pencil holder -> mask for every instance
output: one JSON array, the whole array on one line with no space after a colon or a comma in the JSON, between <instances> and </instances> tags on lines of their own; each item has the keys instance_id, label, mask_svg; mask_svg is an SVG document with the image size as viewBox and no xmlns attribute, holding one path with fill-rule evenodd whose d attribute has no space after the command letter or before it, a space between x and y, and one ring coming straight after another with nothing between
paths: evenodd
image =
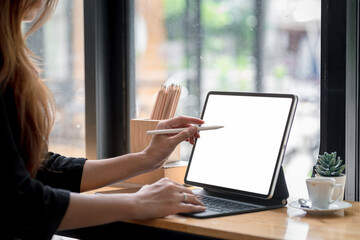
<instances>
[{"instance_id":1,"label":"pencil holder","mask_svg":"<svg viewBox=\"0 0 360 240\"><path fill-rule=\"evenodd\" d=\"M139 152L145 149L149 144L151 140L152 136L145 133L149 130L155 130L157 126L160 121L161 120L139 119L132 119L130 122L130 150L132 153ZM180 161L180 145L178 145L173 152L169 157L167 161L167 163L171 162Z\"/></svg>"},{"instance_id":2,"label":"pencil holder","mask_svg":"<svg viewBox=\"0 0 360 240\"><path fill-rule=\"evenodd\" d=\"M151 184L164 177L167 177L181 184L185 183L184 182L184 178L186 170L186 166L180 160L180 145L178 145L170 156L165 165L161 168L154 171L137 176L126 180L126 182L132 183L143 184ZM154 130L157 126L160 120L140 119L132 119L130 122L130 150L132 153L139 152L143 150L147 147L151 140L152 136L145 133L149 130Z\"/></svg>"}]
</instances>

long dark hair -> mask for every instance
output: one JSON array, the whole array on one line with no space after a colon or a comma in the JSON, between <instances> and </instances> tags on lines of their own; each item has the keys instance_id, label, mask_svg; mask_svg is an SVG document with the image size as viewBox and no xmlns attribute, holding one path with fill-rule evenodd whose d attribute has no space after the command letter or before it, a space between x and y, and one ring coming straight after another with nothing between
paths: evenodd
<instances>
[{"instance_id":1,"label":"long dark hair","mask_svg":"<svg viewBox=\"0 0 360 240\"><path fill-rule=\"evenodd\" d=\"M20 128L20 135L19 150L22 157L31 176L35 175L41 161L44 160L48 150L48 142L49 136L53 123L55 102L52 95L40 77L36 62L36 56L26 47L26 37L30 34L38 29L45 22L55 9L58 0L0 0L0 92L9 89L13 92L17 109L18 121ZM35 8L39 8L37 16L27 33L23 34L21 30L21 25L24 18L28 12Z\"/></svg>"}]
</instances>

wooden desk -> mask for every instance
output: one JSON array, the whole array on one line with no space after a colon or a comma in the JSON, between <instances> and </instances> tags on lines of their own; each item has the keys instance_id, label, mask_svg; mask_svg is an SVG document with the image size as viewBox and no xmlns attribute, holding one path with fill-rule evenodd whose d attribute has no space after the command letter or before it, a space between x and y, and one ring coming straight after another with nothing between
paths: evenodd
<instances>
[{"instance_id":1,"label":"wooden desk","mask_svg":"<svg viewBox=\"0 0 360 240\"><path fill-rule=\"evenodd\" d=\"M289 206L281 209L271 210L252 213L224 217L199 220L181 216L174 215L164 218L145 221L127 221L133 223L172 230L219 238L234 239L330 239L348 239L360 239L360 202L351 202L353 207L328 216L314 216L308 215L301 210L294 209Z\"/></svg>"},{"instance_id":2,"label":"wooden desk","mask_svg":"<svg viewBox=\"0 0 360 240\"><path fill-rule=\"evenodd\" d=\"M325 216L314 216L306 214L304 211L288 206L280 209L270 210L258 212L217 218L203 219L197 219L176 215L172 215L164 218L142 221L129 220L125 222L147 226L211 237L215 238L236 239L332 239L336 240L345 239L360 239L360 202L350 202L353 206L348 209L339 211L331 215ZM109 193L115 188L104 188L98 191L104 191ZM114 190L117 192L122 190Z\"/></svg>"}]
</instances>

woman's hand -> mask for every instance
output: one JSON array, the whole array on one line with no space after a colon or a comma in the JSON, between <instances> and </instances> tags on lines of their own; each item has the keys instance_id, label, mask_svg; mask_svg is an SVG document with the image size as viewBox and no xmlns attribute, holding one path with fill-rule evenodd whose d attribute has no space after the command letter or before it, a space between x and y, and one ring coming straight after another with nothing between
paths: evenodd
<instances>
[{"instance_id":1,"label":"woman's hand","mask_svg":"<svg viewBox=\"0 0 360 240\"><path fill-rule=\"evenodd\" d=\"M189 212L200 212L206 209L203 205L198 199L192 192L191 190L167 178L163 178L153 184L144 186L137 192L134 195L137 208L136 213L133 217L136 219L147 219L167 216L168 215Z\"/></svg>"},{"instance_id":2,"label":"woman's hand","mask_svg":"<svg viewBox=\"0 0 360 240\"><path fill-rule=\"evenodd\" d=\"M177 134L172 134L154 135L152 138L150 143L144 152L151 163L151 168L156 169L163 165L169 156L173 151L177 145L183 141L188 141L192 144L194 144L196 138L200 137L196 127L191 124L202 124L205 122L202 120L197 118L180 116L180 117L173 118L168 120L162 121L158 124L157 129L187 128L187 129Z\"/></svg>"}]
</instances>

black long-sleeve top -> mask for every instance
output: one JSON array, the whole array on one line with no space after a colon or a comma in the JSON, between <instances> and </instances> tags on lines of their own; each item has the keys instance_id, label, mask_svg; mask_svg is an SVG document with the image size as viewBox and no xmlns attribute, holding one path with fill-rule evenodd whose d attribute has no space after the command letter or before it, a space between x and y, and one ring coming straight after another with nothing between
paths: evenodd
<instances>
[{"instance_id":1,"label":"black long-sleeve top","mask_svg":"<svg viewBox=\"0 0 360 240\"><path fill-rule=\"evenodd\" d=\"M0 137L1 185L1 216L2 222L1 231L1 238L10 239L50 239L57 229L65 213L69 203L70 195L70 191L79 192L83 166L86 159L82 158L69 158L53 153L49 153L49 158L46 162L44 168L39 168L35 178L31 178L25 166L24 159L20 156L18 144L19 134L20 134L14 97L11 91L8 89L1 93L0 91Z\"/></svg>"}]
</instances>

